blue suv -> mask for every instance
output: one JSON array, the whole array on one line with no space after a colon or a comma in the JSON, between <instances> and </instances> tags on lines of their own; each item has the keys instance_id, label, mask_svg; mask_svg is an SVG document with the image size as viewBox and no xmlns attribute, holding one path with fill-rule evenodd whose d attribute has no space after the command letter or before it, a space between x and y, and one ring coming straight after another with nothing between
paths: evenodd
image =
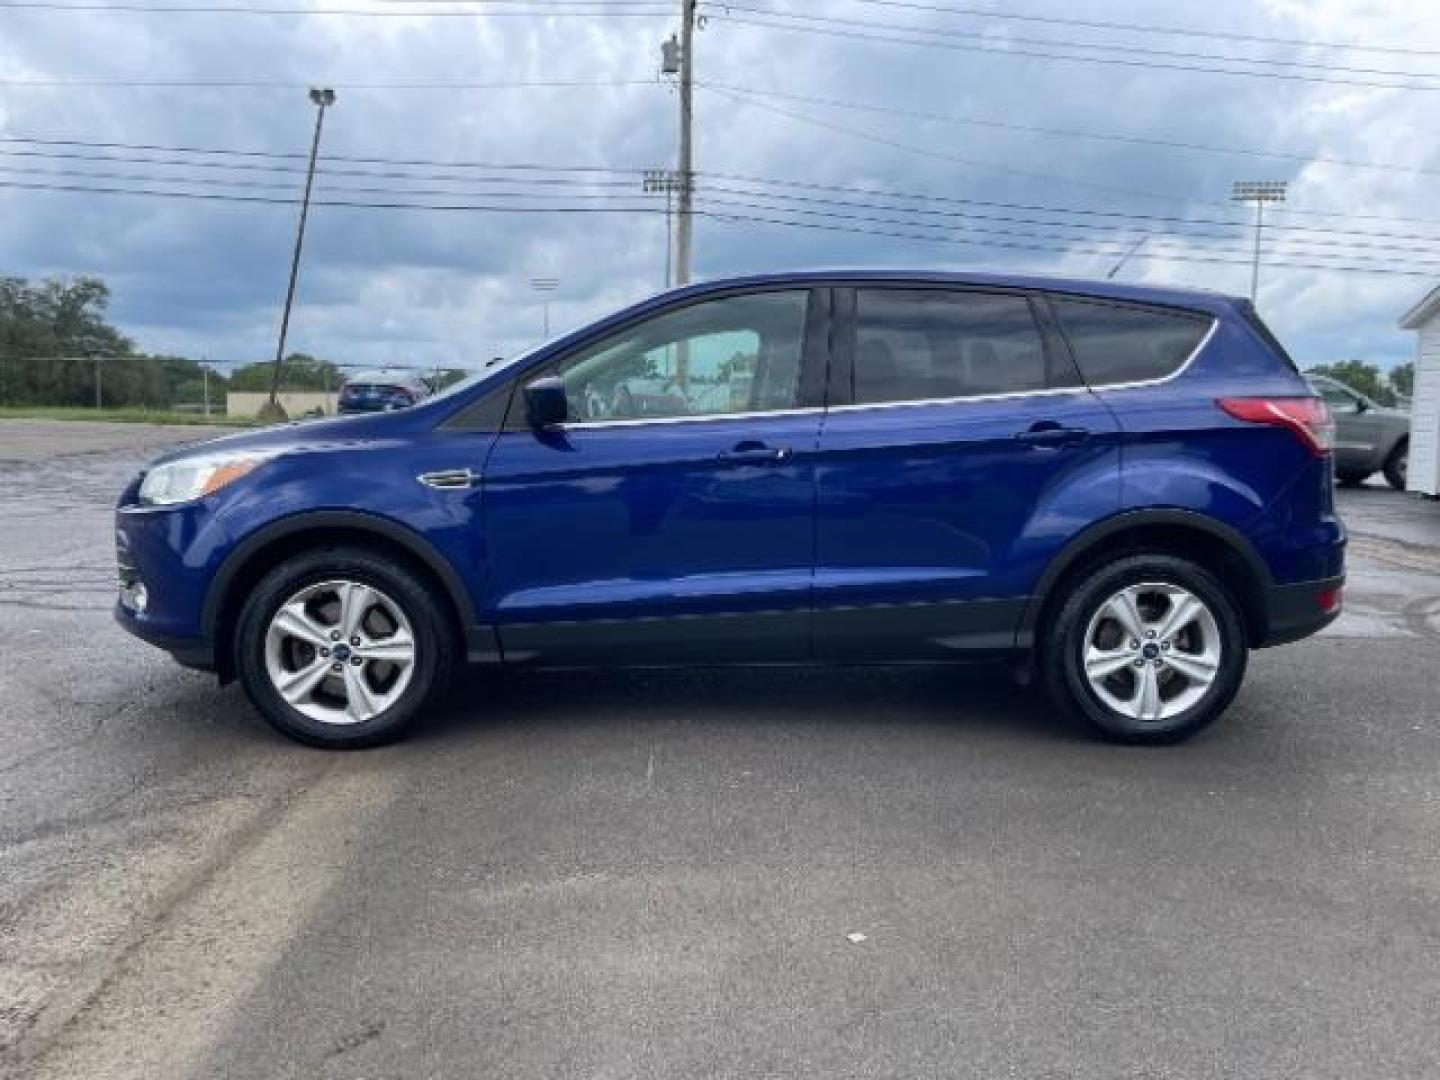
<instances>
[{"instance_id":1,"label":"blue suv","mask_svg":"<svg viewBox=\"0 0 1440 1080\"><path fill-rule=\"evenodd\" d=\"M125 488L117 513L121 625L187 664L238 679L271 724L303 742L333 747L371 746L397 736L441 689L457 660L511 666L903 662L1012 658L1034 672L1061 705L1106 737L1128 742L1176 742L1209 724L1237 694L1250 650L1306 637L1333 620L1342 602L1344 531L1332 508L1331 416L1246 301L1212 293L1015 276L851 271L777 274L718 281L667 292L533 351L407 410L242 433L162 457Z\"/></svg>"}]
</instances>

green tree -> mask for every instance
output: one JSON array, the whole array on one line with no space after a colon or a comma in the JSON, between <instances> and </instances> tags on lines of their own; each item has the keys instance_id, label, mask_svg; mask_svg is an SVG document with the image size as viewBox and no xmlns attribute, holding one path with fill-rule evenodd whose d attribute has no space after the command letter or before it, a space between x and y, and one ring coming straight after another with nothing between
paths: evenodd
<instances>
[{"instance_id":1,"label":"green tree","mask_svg":"<svg viewBox=\"0 0 1440 1080\"><path fill-rule=\"evenodd\" d=\"M281 390L321 391L338 389L344 379L342 372L332 363L304 353L291 353L284 359L281 372ZM269 392L272 378L272 361L263 361L244 365L236 368L230 375L229 390Z\"/></svg>"},{"instance_id":2,"label":"green tree","mask_svg":"<svg viewBox=\"0 0 1440 1080\"><path fill-rule=\"evenodd\" d=\"M1353 358L1331 364L1318 365L1308 369L1309 373L1329 376L1383 405L1393 405L1395 400L1393 392L1386 383L1379 367Z\"/></svg>"},{"instance_id":3,"label":"green tree","mask_svg":"<svg viewBox=\"0 0 1440 1080\"><path fill-rule=\"evenodd\" d=\"M1414 374L1414 361L1397 365L1389 374L1389 383L1394 392L1408 398L1413 396Z\"/></svg>"},{"instance_id":4,"label":"green tree","mask_svg":"<svg viewBox=\"0 0 1440 1080\"><path fill-rule=\"evenodd\" d=\"M98 387L103 406L167 409L180 405L199 406L203 399L203 373L198 363L183 357L148 355L136 351L134 344L105 319L111 292L102 279L80 276L71 279L53 278L34 284L17 277L0 278L0 404L93 407ZM223 393L223 381L212 376L211 394Z\"/></svg>"}]
</instances>

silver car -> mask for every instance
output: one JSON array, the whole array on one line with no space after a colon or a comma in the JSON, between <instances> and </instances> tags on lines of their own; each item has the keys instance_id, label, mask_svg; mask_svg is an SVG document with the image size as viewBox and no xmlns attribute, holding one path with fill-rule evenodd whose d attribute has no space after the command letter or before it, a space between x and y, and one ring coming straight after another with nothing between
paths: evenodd
<instances>
[{"instance_id":1,"label":"silver car","mask_svg":"<svg viewBox=\"0 0 1440 1080\"><path fill-rule=\"evenodd\" d=\"M1388 483L1398 490L1405 490L1408 459L1410 420L1408 412L1382 406L1345 384L1323 375L1306 375L1308 382L1325 400L1334 416L1336 424L1335 453L1336 478L1341 484L1359 484L1377 471L1382 471Z\"/></svg>"}]
</instances>

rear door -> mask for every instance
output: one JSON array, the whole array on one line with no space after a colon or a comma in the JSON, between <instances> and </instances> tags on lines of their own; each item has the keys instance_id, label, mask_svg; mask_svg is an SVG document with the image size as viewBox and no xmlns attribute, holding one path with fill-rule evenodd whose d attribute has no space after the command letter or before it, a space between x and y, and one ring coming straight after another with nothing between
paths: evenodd
<instances>
[{"instance_id":1,"label":"rear door","mask_svg":"<svg viewBox=\"0 0 1440 1080\"><path fill-rule=\"evenodd\" d=\"M521 381L556 374L565 381L572 416L563 426L537 431L526 424L520 388L485 468L483 513L490 611L507 660L552 663L648 663L802 659L808 655L810 593L814 555L815 464L828 337L828 291L788 288L686 301L588 344Z\"/></svg>"},{"instance_id":2,"label":"rear door","mask_svg":"<svg viewBox=\"0 0 1440 1080\"><path fill-rule=\"evenodd\" d=\"M1044 307L1020 292L877 286L837 291L838 339L829 410L822 433L816 478L818 487L814 633L816 654L825 659L924 659L1011 648L1030 591L1051 557L1085 523L1113 512L1119 501L1118 431L1110 411L1085 388Z\"/></svg>"}]
</instances>

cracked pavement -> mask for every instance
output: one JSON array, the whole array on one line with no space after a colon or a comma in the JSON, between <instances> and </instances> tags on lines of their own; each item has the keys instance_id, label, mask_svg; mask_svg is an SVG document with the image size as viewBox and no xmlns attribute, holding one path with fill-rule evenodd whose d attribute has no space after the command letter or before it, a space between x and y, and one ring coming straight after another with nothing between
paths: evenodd
<instances>
[{"instance_id":1,"label":"cracked pavement","mask_svg":"<svg viewBox=\"0 0 1440 1080\"><path fill-rule=\"evenodd\" d=\"M1353 536L1347 615L1315 640L1256 654L1238 702L1214 729L1184 747L1141 751L1093 744L993 671L900 668L471 676L411 741L379 751L333 755L289 745L254 718L239 691L182 669L112 625L111 501L148 454L204 433L134 426L0 422L0 1072L21 1077L986 1077L1435 1076L1440 1048L1440 508L1374 486L1339 494Z\"/></svg>"}]
</instances>

